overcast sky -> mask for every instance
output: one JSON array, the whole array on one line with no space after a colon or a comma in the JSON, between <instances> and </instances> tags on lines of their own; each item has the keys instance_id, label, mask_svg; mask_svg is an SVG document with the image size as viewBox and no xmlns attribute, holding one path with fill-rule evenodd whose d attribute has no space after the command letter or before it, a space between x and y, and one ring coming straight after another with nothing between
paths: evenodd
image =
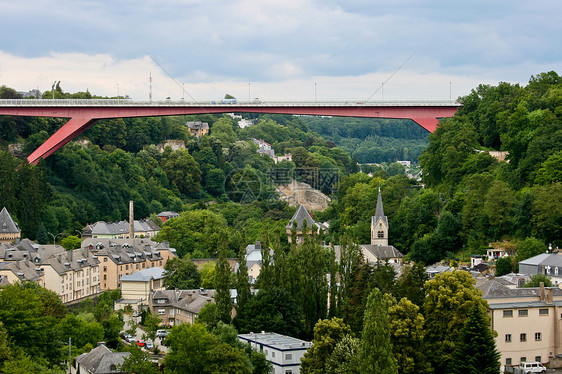
<instances>
[{"instance_id":1,"label":"overcast sky","mask_svg":"<svg viewBox=\"0 0 562 374\"><path fill-rule=\"evenodd\" d=\"M103 96L128 95L134 99L148 99L151 74L153 98L209 100L223 97L227 93L241 99L320 99L355 98L447 99L465 95L482 83L495 85L501 81L526 84L532 75L552 70L562 73L562 0L473 0L469 1L413 0L140 0L0 0L0 83L21 91L33 89L50 90L54 81L60 81L64 92L88 91Z\"/></svg>"}]
</instances>

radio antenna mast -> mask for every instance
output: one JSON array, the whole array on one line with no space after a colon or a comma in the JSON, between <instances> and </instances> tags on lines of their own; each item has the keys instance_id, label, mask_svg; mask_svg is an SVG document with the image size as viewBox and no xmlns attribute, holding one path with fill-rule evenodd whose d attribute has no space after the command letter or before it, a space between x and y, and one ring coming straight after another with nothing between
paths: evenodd
<instances>
[{"instance_id":1,"label":"radio antenna mast","mask_svg":"<svg viewBox=\"0 0 562 374\"><path fill-rule=\"evenodd\" d=\"M150 87L149 92L149 100L151 104L152 102L152 82L151 71L149 74L149 83Z\"/></svg>"}]
</instances>

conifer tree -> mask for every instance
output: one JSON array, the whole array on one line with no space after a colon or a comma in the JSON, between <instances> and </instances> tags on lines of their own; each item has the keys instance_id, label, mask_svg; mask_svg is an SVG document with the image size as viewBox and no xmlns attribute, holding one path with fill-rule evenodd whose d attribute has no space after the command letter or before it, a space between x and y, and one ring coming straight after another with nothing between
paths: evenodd
<instances>
[{"instance_id":1,"label":"conifer tree","mask_svg":"<svg viewBox=\"0 0 562 374\"><path fill-rule=\"evenodd\" d=\"M216 281L215 300L217 307L217 319L229 324L231 320L232 302L230 296L230 279L231 273L230 266L227 259L227 252L226 243L222 243L219 248L219 256L216 268Z\"/></svg>"},{"instance_id":2,"label":"conifer tree","mask_svg":"<svg viewBox=\"0 0 562 374\"><path fill-rule=\"evenodd\" d=\"M451 365L453 374L495 374L500 372L500 353L496 350L495 342L484 311L481 305L475 304L466 323L461 331L460 339L453 354Z\"/></svg>"},{"instance_id":3,"label":"conifer tree","mask_svg":"<svg viewBox=\"0 0 562 374\"><path fill-rule=\"evenodd\" d=\"M236 275L237 302L237 306L236 307L238 311L244 309L251 297L250 291L248 271L246 259L246 244L243 236L241 247L239 251L238 258L238 265L239 263L238 271Z\"/></svg>"},{"instance_id":4,"label":"conifer tree","mask_svg":"<svg viewBox=\"0 0 562 374\"><path fill-rule=\"evenodd\" d=\"M389 324L388 311L389 306L388 301L384 299L379 289L375 288L368 297L367 305L365 309L362 337L362 344L360 353L361 373L394 374L398 373L397 364L392 352L391 335Z\"/></svg>"}]
</instances>

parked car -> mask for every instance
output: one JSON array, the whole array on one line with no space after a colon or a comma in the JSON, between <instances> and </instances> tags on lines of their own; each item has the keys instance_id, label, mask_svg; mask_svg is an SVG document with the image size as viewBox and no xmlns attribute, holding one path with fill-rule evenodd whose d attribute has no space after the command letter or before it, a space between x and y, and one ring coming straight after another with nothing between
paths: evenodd
<instances>
[{"instance_id":1,"label":"parked car","mask_svg":"<svg viewBox=\"0 0 562 374\"><path fill-rule=\"evenodd\" d=\"M167 330L159 329L161 330L157 330L156 334L160 339L164 339L169 333Z\"/></svg>"},{"instance_id":2,"label":"parked car","mask_svg":"<svg viewBox=\"0 0 562 374\"><path fill-rule=\"evenodd\" d=\"M519 366L523 371L525 373L545 373L546 371L546 367L541 364L543 363L535 362L521 362Z\"/></svg>"},{"instance_id":3,"label":"parked car","mask_svg":"<svg viewBox=\"0 0 562 374\"><path fill-rule=\"evenodd\" d=\"M141 313L137 311L133 312L132 316L134 317L138 317L141 316Z\"/></svg>"},{"instance_id":4,"label":"parked car","mask_svg":"<svg viewBox=\"0 0 562 374\"><path fill-rule=\"evenodd\" d=\"M132 343L136 342L136 338L130 335L128 335L127 340L126 338L127 342Z\"/></svg>"},{"instance_id":5,"label":"parked car","mask_svg":"<svg viewBox=\"0 0 562 374\"><path fill-rule=\"evenodd\" d=\"M151 342L145 342L144 348L148 350L150 350L154 348L153 343Z\"/></svg>"},{"instance_id":6,"label":"parked car","mask_svg":"<svg viewBox=\"0 0 562 374\"><path fill-rule=\"evenodd\" d=\"M146 344L147 343L143 340L139 340L137 343L138 346L140 347L144 347Z\"/></svg>"}]
</instances>

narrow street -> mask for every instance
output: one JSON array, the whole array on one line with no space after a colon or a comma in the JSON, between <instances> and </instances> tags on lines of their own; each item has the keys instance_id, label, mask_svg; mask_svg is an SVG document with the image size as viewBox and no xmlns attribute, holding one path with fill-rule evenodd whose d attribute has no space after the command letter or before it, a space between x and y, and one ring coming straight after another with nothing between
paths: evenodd
<instances>
[{"instance_id":1,"label":"narrow street","mask_svg":"<svg viewBox=\"0 0 562 374\"><path fill-rule=\"evenodd\" d=\"M124 320L125 324L123 328L123 332L129 329L129 322L132 318L137 323L137 327L135 337L136 341L143 340L143 336L146 332L143 329L141 325L139 325L140 317L133 317L127 314L124 314ZM157 337L153 342L154 346L158 348L162 353L167 354L169 348L162 344L162 339ZM149 339L145 339L149 341Z\"/></svg>"}]
</instances>

